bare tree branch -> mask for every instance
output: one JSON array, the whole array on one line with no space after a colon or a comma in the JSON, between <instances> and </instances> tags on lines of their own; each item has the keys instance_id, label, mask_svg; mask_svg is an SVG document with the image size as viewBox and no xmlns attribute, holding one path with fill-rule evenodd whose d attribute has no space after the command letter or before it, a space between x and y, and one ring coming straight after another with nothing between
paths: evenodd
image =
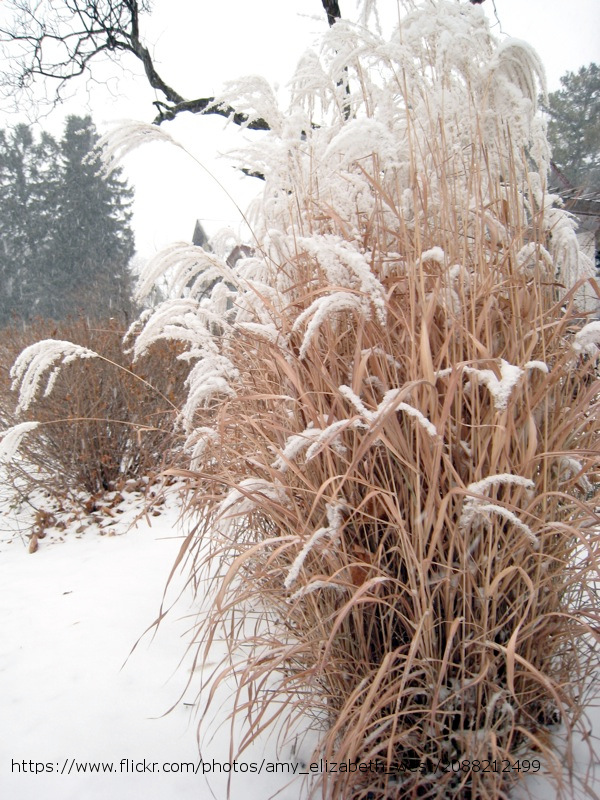
<instances>
[{"instance_id":1,"label":"bare tree branch","mask_svg":"<svg viewBox=\"0 0 600 800\"><path fill-rule=\"evenodd\" d=\"M340 19L341 17L338 0L322 0L323 6L327 14L328 23L330 27L334 25L336 21Z\"/></svg>"},{"instance_id":2,"label":"bare tree branch","mask_svg":"<svg viewBox=\"0 0 600 800\"><path fill-rule=\"evenodd\" d=\"M158 112L154 122L158 124L173 119L181 112L216 114L229 118L236 124L257 130L269 130L266 120L251 118L228 106L221 105L212 97L187 99L166 82L157 70L140 32L140 13L150 11L147 0L24 0L12 0L6 4L13 13L12 26L0 26L0 44L11 63L11 70L0 75L0 84L11 93L26 91L39 79L49 79L57 83L54 102L59 102L66 83L91 70L91 62L100 55L116 56L129 52L142 64L148 84L163 97L154 102Z\"/></svg>"},{"instance_id":3,"label":"bare tree branch","mask_svg":"<svg viewBox=\"0 0 600 800\"><path fill-rule=\"evenodd\" d=\"M218 105L214 97L191 100L182 100L177 103L170 104L159 101L153 101L159 113L153 122L159 125L164 121L174 119L177 114L186 111L194 113L216 114L230 119L237 125L243 125L252 130L270 130L269 124L263 118L253 118L250 122L247 115L237 112L230 106Z\"/></svg>"},{"instance_id":4,"label":"bare tree branch","mask_svg":"<svg viewBox=\"0 0 600 800\"><path fill-rule=\"evenodd\" d=\"M322 4L326 12L329 26L331 27L341 18L341 14L339 6L339 0L322 0ZM348 79L348 72L347 67L344 69L345 79L338 82L338 86L343 86L347 99L343 108L344 117L346 120L350 118L351 114L351 109L348 100L350 93L350 89Z\"/></svg>"}]
</instances>

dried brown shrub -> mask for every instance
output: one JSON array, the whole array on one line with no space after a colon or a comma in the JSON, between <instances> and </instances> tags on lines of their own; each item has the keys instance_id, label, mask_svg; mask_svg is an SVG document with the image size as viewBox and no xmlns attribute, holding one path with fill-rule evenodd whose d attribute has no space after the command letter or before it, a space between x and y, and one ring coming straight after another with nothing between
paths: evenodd
<instances>
[{"instance_id":1,"label":"dried brown shrub","mask_svg":"<svg viewBox=\"0 0 600 800\"><path fill-rule=\"evenodd\" d=\"M124 327L117 319L95 320L79 318L59 323L40 319L25 328L17 325L3 329L0 344L0 419L4 428L29 419L43 423L25 439L20 448L21 456L6 467L24 495L36 487L41 487L58 502L66 498L85 504L89 496L98 496L122 487L126 481L157 477L161 470L176 463L177 438L173 431L174 417L183 396L188 366L175 359L179 351L173 343L159 342L134 365L123 344ZM51 392L46 396L39 395L26 412L16 415L17 394L11 390L10 368L21 351L34 342L50 338L68 340L97 352L103 359L78 360L61 370Z\"/></svg>"}]
</instances>

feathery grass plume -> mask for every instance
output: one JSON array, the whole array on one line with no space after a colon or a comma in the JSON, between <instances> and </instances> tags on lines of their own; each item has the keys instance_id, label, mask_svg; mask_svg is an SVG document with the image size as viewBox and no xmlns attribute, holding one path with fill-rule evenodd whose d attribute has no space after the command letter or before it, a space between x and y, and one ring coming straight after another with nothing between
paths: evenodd
<instances>
[{"instance_id":1,"label":"feathery grass plume","mask_svg":"<svg viewBox=\"0 0 600 800\"><path fill-rule=\"evenodd\" d=\"M35 399L39 391L42 380L47 375L47 380L44 397L50 393L59 373L61 367L77 359L98 357L97 353L89 349L68 341L49 339L45 339L29 346L23 350L16 360L10 371L10 375L13 381L11 389L19 393L17 412L26 410Z\"/></svg>"},{"instance_id":2,"label":"feathery grass plume","mask_svg":"<svg viewBox=\"0 0 600 800\"><path fill-rule=\"evenodd\" d=\"M127 155L141 146L153 142L165 142L177 147L182 146L166 132L164 128L134 120L123 120L113 125L112 129L100 138L96 146L103 166L107 173L112 172Z\"/></svg>"},{"instance_id":3,"label":"feathery grass plume","mask_svg":"<svg viewBox=\"0 0 600 800\"><path fill-rule=\"evenodd\" d=\"M270 727L282 743L303 725L318 734L311 760L382 765L386 768L311 774L314 795L342 800L405 798L506 798L513 784L528 771L551 770L558 796L571 797L570 779L546 732L561 720L568 751L576 730L585 731L585 705L598 661L598 516L593 512L599 479L597 329L584 318L599 295L579 254L571 220L545 191L548 149L535 104L543 69L529 45L513 40L498 45L480 8L447 0L405 1L398 27L388 36L367 27L375 0L361 1L361 24L339 21L325 34L321 51L304 57L292 82L291 109L278 112L272 91L261 81L240 82L244 113L267 116L274 128L237 158L245 169L265 175L264 193L252 208L253 254L224 270L214 255L171 251L163 263L179 296L161 307L145 322L136 353L160 336L182 340L193 363L185 417L193 463L189 505L200 521L183 549L201 603L208 586L214 598L190 645L207 661L213 641L225 639L229 654L202 689L203 723L221 683L236 677L234 715L241 725L230 752L240 754ZM216 323L227 297L227 317Z\"/></svg>"},{"instance_id":4,"label":"feathery grass plume","mask_svg":"<svg viewBox=\"0 0 600 800\"><path fill-rule=\"evenodd\" d=\"M21 444L23 438L31 431L36 429L40 424L35 421L26 421L13 426L1 433L2 437L0 441L0 462L6 463L13 459Z\"/></svg>"},{"instance_id":5,"label":"feathery grass plume","mask_svg":"<svg viewBox=\"0 0 600 800\"><path fill-rule=\"evenodd\" d=\"M586 353L593 357L597 357L600 352L600 320L587 324L577 332L574 338L573 347L576 353L581 354Z\"/></svg>"},{"instance_id":6,"label":"feathery grass plume","mask_svg":"<svg viewBox=\"0 0 600 800\"><path fill-rule=\"evenodd\" d=\"M199 515L198 535L185 544L194 586L212 588L215 599L190 644L206 659L212 642L223 637L230 650L199 702L209 705L224 678L236 677L234 716L241 721L239 737L230 747L239 754L271 725L282 743L303 725L319 734L311 759L384 764L386 769L312 774L314 795L349 800L396 798L503 798L525 771L550 770L559 796L571 796L570 779L546 732L561 721L568 750L576 730L585 730L585 704L598 661L597 528L599 382L595 363L598 347L597 322L582 326L598 290L586 280L571 220L545 191L548 150L535 102L544 71L529 45L515 40L497 44L480 9L444 0L403 3L405 13L388 39L362 24L338 23L325 35L321 52L306 55L294 76L290 111L276 112L272 93L261 83L243 82L244 113L268 114L275 127L243 154L236 155L244 168L265 175L264 192L252 209L254 253L223 272L207 254L204 282L196 252L164 260L182 297L157 312L140 341L139 350L161 330L187 342L195 365L189 379L188 429L195 473L191 477L190 510ZM213 280L229 287L231 303L222 326L212 326L215 292ZM526 769L503 771L497 765L519 761ZM374 10L374 2L363 2L363 24Z\"/></svg>"}]
</instances>

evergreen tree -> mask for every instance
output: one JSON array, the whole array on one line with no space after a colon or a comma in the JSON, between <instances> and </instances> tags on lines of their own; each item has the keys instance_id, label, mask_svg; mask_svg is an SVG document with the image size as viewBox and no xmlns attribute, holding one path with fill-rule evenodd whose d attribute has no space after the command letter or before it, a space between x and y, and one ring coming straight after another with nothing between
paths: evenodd
<instances>
[{"instance_id":1,"label":"evergreen tree","mask_svg":"<svg viewBox=\"0 0 600 800\"><path fill-rule=\"evenodd\" d=\"M56 232L51 249L49 263L56 276L53 285L64 290L63 308L67 311L78 304L93 313L108 314L128 308L130 303L132 280L128 265L134 251L133 235L129 226L131 215L129 208L133 193L115 173L108 177L101 173L99 161L93 152L98 136L90 117L83 118L71 116L67 120L64 134L60 144L60 198L58 203Z\"/></svg>"},{"instance_id":2,"label":"evergreen tree","mask_svg":"<svg viewBox=\"0 0 600 800\"><path fill-rule=\"evenodd\" d=\"M93 149L98 137L91 119L72 116L67 119L64 134L59 144L46 133L36 142L30 129L24 124L9 132L0 131L0 276L2 290L0 323L5 324L13 314L26 320L36 315L58 319L80 312L98 316L130 311L132 280L129 263L134 251L134 241L130 225L132 192L117 175L105 176L100 172L98 160Z\"/></svg>"},{"instance_id":3,"label":"evergreen tree","mask_svg":"<svg viewBox=\"0 0 600 800\"><path fill-rule=\"evenodd\" d=\"M561 174L553 176L556 187L572 195L566 207L578 217L581 231L588 231L588 235L594 237L596 269L600 277L600 228L598 216L600 203L593 195L600 190L600 68L595 62L586 67L581 67L577 73L568 72L560 78L562 89L550 94L546 110L550 116L548 124L548 139L552 149L553 162Z\"/></svg>"},{"instance_id":4,"label":"evergreen tree","mask_svg":"<svg viewBox=\"0 0 600 800\"><path fill-rule=\"evenodd\" d=\"M577 73L567 72L560 80L562 88L550 94L546 110L550 116L548 124L548 138L552 148L553 161L574 187L600 189L600 85L600 67L592 62L589 66L581 67Z\"/></svg>"},{"instance_id":5,"label":"evergreen tree","mask_svg":"<svg viewBox=\"0 0 600 800\"><path fill-rule=\"evenodd\" d=\"M0 321L5 322L11 314L24 315L25 311L30 315L35 314L40 297L39 290L43 269L44 258L48 248L52 225L52 212L56 199L56 186L51 166L58 158L58 145L49 135L43 135L39 143L35 143L30 129L25 125L20 125L10 132L0 131L0 276L2 295L0 310Z\"/></svg>"}]
</instances>

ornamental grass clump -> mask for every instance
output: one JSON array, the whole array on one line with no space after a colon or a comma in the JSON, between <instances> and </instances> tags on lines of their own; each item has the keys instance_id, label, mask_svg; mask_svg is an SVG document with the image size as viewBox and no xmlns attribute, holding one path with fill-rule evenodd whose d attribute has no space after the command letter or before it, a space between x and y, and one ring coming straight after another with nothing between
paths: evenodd
<instances>
[{"instance_id":1,"label":"ornamental grass clump","mask_svg":"<svg viewBox=\"0 0 600 800\"><path fill-rule=\"evenodd\" d=\"M263 93L258 110L272 130L240 163L265 177L265 190L253 217L254 254L230 268L210 254L181 252L182 274L219 280L188 321L179 316L183 338L202 320L186 413L193 467L190 507L202 520L185 547L194 581L210 575L215 600L193 639L203 659L217 637L229 642L228 656L209 682L214 688L230 674L237 679L234 714L244 723L233 752L241 752L272 724L282 742L303 726L317 733L318 743L309 760L385 765L375 770L312 775L314 795L330 798L502 798L525 772L551 771L559 795L572 792L548 732L562 722L568 751L575 731L585 727L584 707L597 660L597 517L594 512L598 481L598 331L586 317L599 298L590 267L578 250L573 223L546 191L548 152L535 101L544 75L535 54L522 42L495 43L479 10L443 1L410 6L389 40L363 26L338 22L325 38L321 54L308 54L295 75L291 111L284 116ZM149 337L162 325L160 316L146 324ZM210 333L220 303L218 337Z\"/></svg>"},{"instance_id":2,"label":"ornamental grass clump","mask_svg":"<svg viewBox=\"0 0 600 800\"><path fill-rule=\"evenodd\" d=\"M479 7L441 1L403 4L399 25L386 39L370 17L375 4L364 2L359 23L337 22L324 38L320 53L307 53L294 76L290 111L280 111L264 82L233 85L220 101L268 121L270 133L238 157L243 168L265 176L264 192L251 213L253 253L231 265L214 250L175 246L163 255L166 280L183 291L149 317L136 345L138 352L161 335L187 341L192 365L187 402L180 417L190 456L189 509L200 521L182 549L200 600L211 598L190 645L206 663L215 639L227 641L228 655L200 689L205 723L220 684L235 675L234 717L241 721L231 753L239 755L269 728L282 745L307 728L318 743L305 759L386 767L314 773L309 787L315 796L345 800L397 798L503 798L524 772L551 771L558 795L570 796L570 781L547 733L561 722L568 751L575 731L585 728L585 703L597 661L597 499L600 330L588 317L600 295L589 264L579 252L572 220L545 190L549 153L535 103L544 74L536 56L524 42L495 42Z\"/></svg>"}]
</instances>

